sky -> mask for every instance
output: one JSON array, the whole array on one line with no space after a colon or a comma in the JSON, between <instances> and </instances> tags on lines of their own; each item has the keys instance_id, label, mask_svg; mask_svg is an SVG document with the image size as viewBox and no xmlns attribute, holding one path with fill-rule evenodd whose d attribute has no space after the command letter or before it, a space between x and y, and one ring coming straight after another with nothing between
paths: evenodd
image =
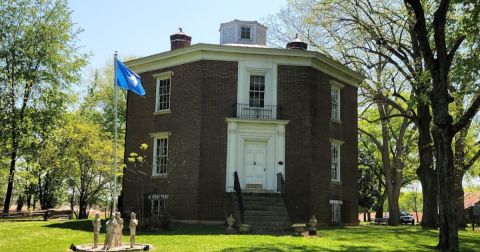
<instances>
[{"instance_id":1,"label":"sky","mask_svg":"<svg viewBox=\"0 0 480 252\"><path fill-rule=\"evenodd\" d=\"M79 34L79 43L84 51L91 54L90 63L85 72L94 68L102 67L108 62L112 61L113 54L117 49L120 59L127 56L145 56L170 50L169 36L178 31L178 27L182 27L184 32L192 37L192 44L199 43L219 43L219 27L221 23L236 19L245 20L255 20L259 21L271 14L275 14L286 4L286 0L208 0L196 1L190 0L186 1L142 0L70 0L69 5L72 11L72 18L77 28L82 28L83 32Z\"/></svg>"}]
</instances>

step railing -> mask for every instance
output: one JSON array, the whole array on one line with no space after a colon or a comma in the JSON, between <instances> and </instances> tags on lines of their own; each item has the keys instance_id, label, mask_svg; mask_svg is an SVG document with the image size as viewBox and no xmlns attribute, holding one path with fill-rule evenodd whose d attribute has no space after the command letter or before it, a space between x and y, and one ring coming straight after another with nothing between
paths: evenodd
<instances>
[{"instance_id":1,"label":"step railing","mask_svg":"<svg viewBox=\"0 0 480 252\"><path fill-rule=\"evenodd\" d=\"M293 201L289 195L288 192L285 180L282 173L277 173L277 192L280 192L282 195L288 214L291 221L297 219L296 216L296 208L298 207Z\"/></svg>"},{"instance_id":2,"label":"step railing","mask_svg":"<svg viewBox=\"0 0 480 252\"><path fill-rule=\"evenodd\" d=\"M244 203L243 198L242 191L238 175L238 174L235 170L234 175L234 190L235 190L239 208L240 214L241 222L244 223Z\"/></svg>"}]
</instances>

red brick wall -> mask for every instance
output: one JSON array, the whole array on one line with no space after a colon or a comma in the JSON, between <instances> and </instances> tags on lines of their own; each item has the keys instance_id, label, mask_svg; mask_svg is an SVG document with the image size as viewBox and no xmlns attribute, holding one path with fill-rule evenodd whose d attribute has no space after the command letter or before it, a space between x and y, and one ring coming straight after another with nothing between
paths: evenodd
<instances>
[{"instance_id":1,"label":"red brick wall","mask_svg":"<svg viewBox=\"0 0 480 252\"><path fill-rule=\"evenodd\" d=\"M148 143L147 161L152 164L153 139L149 134L155 132L170 131L168 178L151 178L151 168L146 166L141 168L142 172L148 175L131 171L139 168L129 163L124 173L123 201L124 211L133 211L141 212L142 204L140 195L157 193L169 195L167 209L176 219L223 219L225 178L226 148L226 129L225 118L232 113L231 105L236 99L237 62L199 61L140 74L147 95L143 98L135 95L128 95L127 127L126 140L126 155L132 152L138 152L138 147L143 143ZM171 82L170 114L154 115L156 82L152 75L170 70L174 72Z\"/></svg>"},{"instance_id":2,"label":"red brick wall","mask_svg":"<svg viewBox=\"0 0 480 252\"><path fill-rule=\"evenodd\" d=\"M126 153L138 152L138 146L143 143L149 144L147 161L151 163L152 157L153 140L149 134L153 132L170 131L169 146L169 157L170 161L168 178L151 178L151 167L143 167L142 171L146 176L132 170L139 169L130 164L125 171L123 195L123 210L141 212L143 194L164 193L169 195L168 210L176 219L213 220L224 220L229 204L225 195L227 128L225 117L233 116L233 105L236 101L237 79L237 62L207 61L200 61L141 74L143 84L147 94L144 98L128 94ZM331 208L328 200L336 199L344 201L342 217L346 223L355 223L357 219L357 111L356 88L346 85L341 91L341 124L330 123L330 77L310 67L288 66L278 66L278 86L277 100L281 110L281 119L291 120L286 127L286 150L285 165L288 190L294 203L298 205L297 212L301 221L306 221L313 212L321 224L328 224L331 219ZM154 115L155 95L155 81L152 75L169 70L174 72L171 83L171 114ZM341 146L341 184L331 184L330 179L330 137L346 142Z\"/></svg>"},{"instance_id":3,"label":"red brick wall","mask_svg":"<svg viewBox=\"0 0 480 252\"><path fill-rule=\"evenodd\" d=\"M298 206L297 215L301 218L297 221L306 221L314 212L320 224L329 224L331 219L331 211L330 200L343 200L342 220L347 223L355 223L357 218L358 199L357 180L357 111L356 88L346 85L341 91L341 124L330 122L330 83L331 77L309 67L278 66L278 104L282 106L282 117L290 121L286 128L286 156L285 165L288 191L293 201ZM341 147L341 184L332 183L330 171L330 146L329 137L345 142Z\"/></svg>"}]
</instances>

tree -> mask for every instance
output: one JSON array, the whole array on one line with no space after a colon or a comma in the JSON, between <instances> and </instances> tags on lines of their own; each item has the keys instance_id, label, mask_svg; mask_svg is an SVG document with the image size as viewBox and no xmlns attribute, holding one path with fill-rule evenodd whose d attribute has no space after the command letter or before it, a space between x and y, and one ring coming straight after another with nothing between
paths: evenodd
<instances>
[{"instance_id":1,"label":"tree","mask_svg":"<svg viewBox=\"0 0 480 252\"><path fill-rule=\"evenodd\" d=\"M74 30L67 2L62 0L48 1L7 0L0 3L0 90L0 105L2 109L0 113L2 142L6 147L9 157L9 173L3 213L8 214L12 195L17 161L22 152L29 147L26 139L34 134L31 128L34 124L37 114L34 106L41 102L46 106L50 102L45 102L48 98L61 96L69 87L73 83L79 79L79 70L85 63L86 56L78 53L77 38L78 31ZM50 103L61 108L65 103Z\"/></svg>"},{"instance_id":2,"label":"tree","mask_svg":"<svg viewBox=\"0 0 480 252\"><path fill-rule=\"evenodd\" d=\"M480 92L477 93L468 109L460 117L455 123L448 107L454 100L450 90L451 85L450 72L456 53L469 34L462 34L447 42L447 25L449 10L455 7L451 1L447 0L440 1L433 14L433 19L427 19L425 6L419 0L406 0L405 5L414 13L415 21L415 34L417 39L413 42L418 43L427 69L431 77L432 90L429 94L433 115L433 124L432 133L435 145L438 185L440 225L439 242L437 249L441 250L458 251L458 226L456 205L454 160L452 147L453 139L471 120L477 112L480 106ZM468 1L460 2L460 4L468 4ZM479 12L479 9L473 11Z\"/></svg>"},{"instance_id":3,"label":"tree","mask_svg":"<svg viewBox=\"0 0 480 252\"><path fill-rule=\"evenodd\" d=\"M88 218L87 208L99 198L102 193L109 194L114 175L112 167L113 165L113 159L112 155L113 151L111 138L102 131L99 125L87 121L78 114L72 114L68 120L66 125L62 132L62 138L65 143L65 150L66 154L62 160L62 167L68 171L66 176L69 183L72 187L72 199L78 203L79 208L78 219Z\"/></svg>"},{"instance_id":4,"label":"tree","mask_svg":"<svg viewBox=\"0 0 480 252\"><path fill-rule=\"evenodd\" d=\"M388 63L388 67L393 67L397 73L392 75L389 70L384 72L383 80L390 79L394 82L405 82L409 84L410 95L405 97L400 90L407 90L404 86L382 84L385 88L394 91L389 93L378 93L372 98L386 102L393 106L404 116L412 119L418 132L417 140L419 156L417 172L421 182L424 202L424 217L422 221L422 226L434 228L437 226L437 189L435 171L433 165L433 144L430 132L431 117L428 97L425 93L429 83L418 46L410 42L413 35L413 24L406 19L407 15L402 5L384 1L364 0L347 1L305 0L289 1L289 7L280 11L278 15L270 19L271 34L274 38L273 43L277 45L291 39L293 33L297 33L316 49L363 73L370 78L375 76L378 65ZM371 60L375 55L383 58L383 62ZM398 98L403 104L399 104L391 97ZM404 103L410 106L404 108Z\"/></svg>"},{"instance_id":5,"label":"tree","mask_svg":"<svg viewBox=\"0 0 480 252\"><path fill-rule=\"evenodd\" d=\"M369 151L368 141L362 141L361 133L359 139L361 139L359 155L359 174L358 172L359 204L360 208L364 215L364 221L370 221L370 211L375 206L376 214L375 218L383 218L384 192L383 193L384 184L381 170L381 166L373 155L374 152ZM365 218L368 213L368 219Z\"/></svg>"}]
</instances>

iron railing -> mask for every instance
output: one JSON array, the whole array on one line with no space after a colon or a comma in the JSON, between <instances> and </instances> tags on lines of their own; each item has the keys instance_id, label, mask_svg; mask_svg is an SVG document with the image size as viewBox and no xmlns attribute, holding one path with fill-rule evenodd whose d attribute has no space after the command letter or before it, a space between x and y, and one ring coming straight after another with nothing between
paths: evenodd
<instances>
[{"instance_id":1,"label":"iron railing","mask_svg":"<svg viewBox=\"0 0 480 252\"><path fill-rule=\"evenodd\" d=\"M280 107L275 105L265 105L261 107L251 106L249 104L245 104L235 103L234 106L234 110L235 116L239 118L260 119L271 119L269 120L279 119L279 115Z\"/></svg>"},{"instance_id":2,"label":"iron railing","mask_svg":"<svg viewBox=\"0 0 480 252\"><path fill-rule=\"evenodd\" d=\"M234 175L234 190L235 190L239 208L241 221L244 223L244 203L243 198L242 191L238 175L238 174L235 170Z\"/></svg>"},{"instance_id":3,"label":"iron railing","mask_svg":"<svg viewBox=\"0 0 480 252\"><path fill-rule=\"evenodd\" d=\"M289 217L291 221L294 221L299 219L297 215L298 205L296 205L290 197L288 193L285 180L282 173L277 173L277 192L280 192L282 195Z\"/></svg>"}]
</instances>

